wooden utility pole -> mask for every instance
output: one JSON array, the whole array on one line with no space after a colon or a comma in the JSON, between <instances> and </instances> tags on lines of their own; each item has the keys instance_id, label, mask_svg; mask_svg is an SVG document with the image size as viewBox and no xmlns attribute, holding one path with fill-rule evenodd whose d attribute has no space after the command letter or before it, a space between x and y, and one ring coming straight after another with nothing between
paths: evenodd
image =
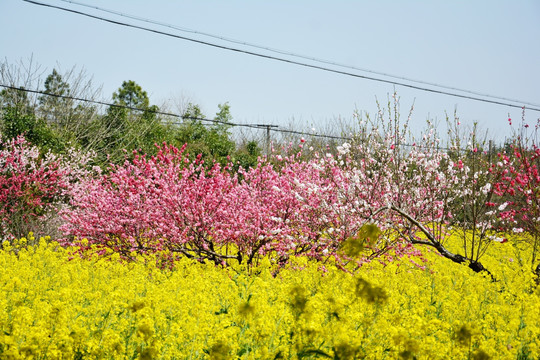
<instances>
[{"instance_id":1,"label":"wooden utility pole","mask_svg":"<svg viewBox=\"0 0 540 360\"><path fill-rule=\"evenodd\" d=\"M278 125L264 124L257 124L256 126L261 128L265 128L266 129L265 146L265 150L266 156L270 156L271 152L271 139L270 132L272 128L278 128Z\"/></svg>"}]
</instances>

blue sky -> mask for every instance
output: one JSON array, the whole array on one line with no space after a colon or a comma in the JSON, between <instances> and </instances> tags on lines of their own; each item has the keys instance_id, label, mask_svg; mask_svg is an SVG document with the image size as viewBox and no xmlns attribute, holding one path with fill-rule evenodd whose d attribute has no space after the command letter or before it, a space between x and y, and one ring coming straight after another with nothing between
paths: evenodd
<instances>
[{"instance_id":1,"label":"blue sky","mask_svg":"<svg viewBox=\"0 0 540 360\"><path fill-rule=\"evenodd\" d=\"M0 0L0 59L12 63L31 58L43 68L45 77L54 67L66 72L74 67L85 70L102 89L102 98L107 101L124 80L134 80L147 91L153 104L189 101L199 104L208 117L213 117L219 103L229 102L234 120L239 123L292 124L299 129L307 130L313 126L323 132L337 124L337 117L350 122L355 109L376 116L376 97L384 103L395 88L400 97L402 117L407 117L410 106L415 103L411 124L415 131L422 128L428 118L439 122L443 132L446 112L452 116L455 108L463 124L470 124L475 121L494 138L500 140L511 133L506 118L521 119L521 109L435 94L273 61L124 27L17 0ZM399 76L502 97L540 104L540 2L536 0L482 1L343 1L292 0L254 1L200 1L77 0L82 3L181 27L320 59ZM289 57L194 34L143 23L58 0L36 0L44 3L56 5L215 43L287 58ZM540 117L540 112L526 111L525 120L533 125ZM386 77L349 69L341 69L362 75L391 79Z\"/></svg>"}]
</instances>

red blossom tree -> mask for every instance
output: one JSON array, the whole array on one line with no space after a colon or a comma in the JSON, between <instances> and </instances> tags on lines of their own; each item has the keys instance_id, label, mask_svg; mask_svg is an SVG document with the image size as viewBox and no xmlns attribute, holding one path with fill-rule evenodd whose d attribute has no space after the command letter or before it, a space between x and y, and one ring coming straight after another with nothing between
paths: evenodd
<instances>
[{"instance_id":1,"label":"red blossom tree","mask_svg":"<svg viewBox=\"0 0 540 360\"><path fill-rule=\"evenodd\" d=\"M540 127L540 118L535 128L534 136L527 137L526 132L528 126L523 121L521 133L515 139L514 143L508 147L508 151L498 154L499 163L491 170L500 174L500 180L494 186L496 193L506 200L499 208L499 216L501 220L501 226L505 231L523 234L523 238L532 248L532 266L536 264L537 255L540 250L540 149L536 142L536 133Z\"/></svg>"},{"instance_id":2,"label":"red blossom tree","mask_svg":"<svg viewBox=\"0 0 540 360\"><path fill-rule=\"evenodd\" d=\"M31 231L39 230L60 203L68 182L68 170L62 166L61 162L55 156L44 156L40 154L38 148L33 146L21 136L10 140L6 140L0 137L0 238L9 240L25 236Z\"/></svg>"}]
</instances>

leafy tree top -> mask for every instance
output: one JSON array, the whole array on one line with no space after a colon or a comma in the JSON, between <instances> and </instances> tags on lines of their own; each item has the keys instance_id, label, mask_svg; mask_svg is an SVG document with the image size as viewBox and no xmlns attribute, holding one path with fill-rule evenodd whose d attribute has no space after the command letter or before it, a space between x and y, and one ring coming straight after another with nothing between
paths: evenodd
<instances>
[{"instance_id":1,"label":"leafy tree top","mask_svg":"<svg viewBox=\"0 0 540 360\"><path fill-rule=\"evenodd\" d=\"M141 86L134 81L130 80L128 81L124 81L121 86L117 91L113 93L113 103L116 105L120 105L144 109L148 108L149 104L149 98L147 92L143 90Z\"/></svg>"}]
</instances>

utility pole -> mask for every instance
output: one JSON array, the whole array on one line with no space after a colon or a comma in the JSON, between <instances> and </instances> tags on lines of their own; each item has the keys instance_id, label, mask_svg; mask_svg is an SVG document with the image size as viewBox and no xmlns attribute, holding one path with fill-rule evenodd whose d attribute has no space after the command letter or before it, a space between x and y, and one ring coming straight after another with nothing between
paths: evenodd
<instances>
[{"instance_id":1,"label":"utility pole","mask_svg":"<svg viewBox=\"0 0 540 360\"><path fill-rule=\"evenodd\" d=\"M261 128L265 128L266 130L265 149L266 156L269 157L271 153L271 141L270 132L272 128L278 128L278 125L264 124L257 124L256 126Z\"/></svg>"},{"instance_id":2,"label":"utility pole","mask_svg":"<svg viewBox=\"0 0 540 360\"><path fill-rule=\"evenodd\" d=\"M266 129L266 154L268 158L270 154L270 126L267 126Z\"/></svg>"}]
</instances>

